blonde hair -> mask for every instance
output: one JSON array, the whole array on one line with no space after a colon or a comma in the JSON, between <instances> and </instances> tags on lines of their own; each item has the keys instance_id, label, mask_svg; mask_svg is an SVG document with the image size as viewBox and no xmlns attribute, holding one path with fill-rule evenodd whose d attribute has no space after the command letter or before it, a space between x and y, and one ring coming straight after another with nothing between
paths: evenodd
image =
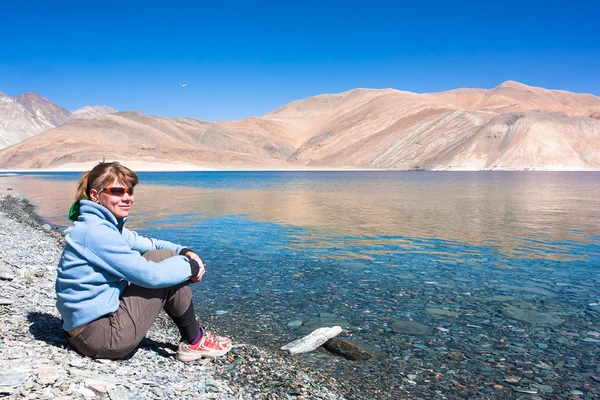
<instances>
[{"instance_id":1,"label":"blonde hair","mask_svg":"<svg viewBox=\"0 0 600 400\"><path fill-rule=\"evenodd\" d=\"M91 170L84 173L79 183L76 195L76 202L84 198L90 198L90 192L92 188L100 189L113 183L115 180L126 184L133 187L138 183L138 178L136 174L128 168L122 165L118 162L102 162L97 165Z\"/></svg>"}]
</instances>

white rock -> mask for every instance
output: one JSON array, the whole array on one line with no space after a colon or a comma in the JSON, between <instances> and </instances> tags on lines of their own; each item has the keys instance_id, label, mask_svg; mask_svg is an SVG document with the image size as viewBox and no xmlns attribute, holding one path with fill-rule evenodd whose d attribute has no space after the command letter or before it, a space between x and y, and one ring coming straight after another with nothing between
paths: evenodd
<instances>
[{"instance_id":1,"label":"white rock","mask_svg":"<svg viewBox=\"0 0 600 400\"><path fill-rule=\"evenodd\" d=\"M55 383L58 378L58 371L56 368L48 367L44 367L39 370L38 375L38 381L40 384L47 385Z\"/></svg>"},{"instance_id":2,"label":"white rock","mask_svg":"<svg viewBox=\"0 0 600 400\"><path fill-rule=\"evenodd\" d=\"M90 379L85 382L86 387L92 390L99 395L107 395L111 386L110 384L104 381Z\"/></svg>"},{"instance_id":3,"label":"white rock","mask_svg":"<svg viewBox=\"0 0 600 400\"><path fill-rule=\"evenodd\" d=\"M132 400L135 398L135 394L128 390L126 390L122 388L116 388L112 389L109 389L109 396L111 400Z\"/></svg>"},{"instance_id":4,"label":"white rock","mask_svg":"<svg viewBox=\"0 0 600 400\"><path fill-rule=\"evenodd\" d=\"M342 328L339 326L329 327L325 327L317 329L308 335L287 344L280 349L282 350L286 350L291 354L299 354L309 352L314 350L332 338L338 335L342 332Z\"/></svg>"},{"instance_id":5,"label":"white rock","mask_svg":"<svg viewBox=\"0 0 600 400\"><path fill-rule=\"evenodd\" d=\"M127 383L125 380L115 376L103 374L99 374L92 372L87 371L74 368L68 368L67 370L70 375L77 380L82 379L88 379L107 382L117 384L123 384Z\"/></svg>"},{"instance_id":6,"label":"white rock","mask_svg":"<svg viewBox=\"0 0 600 400\"><path fill-rule=\"evenodd\" d=\"M75 393L77 393L81 395L85 398L88 399L94 398L96 396L95 392L85 387L80 387L75 390Z\"/></svg>"},{"instance_id":7,"label":"white rock","mask_svg":"<svg viewBox=\"0 0 600 400\"><path fill-rule=\"evenodd\" d=\"M15 390L14 388L6 386L0 386L0 396L3 397L11 394L16 391Z\"/></svg>"},{"instance_id":8,"label":"white rock","mask_svg":"<svg viewBox=\"0 0 600 400\"><path fill-rule=\"evenodd\" d=\"M84 360L80 357L70 361L69 365L73 367L79 368L83 368L85 365Z\"/></svg>"},{"instance_id":9,"label":"white rock","mask_svg":"<svg viewBox=\"0 0 600 400\"><path fill-rule=\"evenodd\" d=\"M11 268L7 264L0 260L0 279L5 280L9 280L9 281L14 279L14 275L11 270Z\"/></svg>"},{"instance_id":10,"label":"white rock","mask_svg":"<svg viewBox=\"0 0 600 400\"><path fill-rule=\"evenodd\" d=\"M12 299L0 298L0 306L3 305L9 305L13 304L13 300Z\"/></svg>"}]
</instances>

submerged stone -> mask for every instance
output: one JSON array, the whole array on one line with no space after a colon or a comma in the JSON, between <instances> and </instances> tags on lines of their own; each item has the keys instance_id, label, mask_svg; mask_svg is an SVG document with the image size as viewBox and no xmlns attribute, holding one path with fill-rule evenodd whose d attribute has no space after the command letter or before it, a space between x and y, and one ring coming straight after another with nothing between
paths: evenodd
<instances>
[{"instance_id":1,"label":"submerged stone","mask_svg":"<svg viewBox=\"0 0 600 400\"><path fill-rule=\"evenodd\" d=\"M561 325L565 320L558 317L552 313L544 313L536 311L523 309L515 307L506 307L501 311L506 317L528 323L534 326L547 327L555 327Z\"/></svg>"},{"instance_id":2,"label":"submerged stone","mask_svg":"<svg viewBox=\"0 0 600 400\"><path fill-rule=\"evenodd\" d=\"M588 305L588 309L594 312L599 313L600 313L600 304L593 303Z\"/></svg>"},{"instance_id":3,"label":"submerged stone","mask_svg":"<svg viewBox=\"0 0 600 400\"><path fill-rule=\"evenodd\" d=\"M534 388L538 389L540 392L545 393L553 393L553 387L549 385L537 384L532 384L531 386Z\"/></svg>"},{"instance_id":4,"label":"submerged stone","mask_svg":"<svg viewBox=\"0 0 600 400\"><path fill-rule=\"evenodd\" d=\"M332 338L323 345L327 350L340 355L348 359L356 361L362 361L370 359L374 357L381 357L386 355L382 351L372 346L349 339L339 338Z\"/></svg>"},{"instance_id":5,"label":"submerged stone","mask_svg":"<svg viewBox=\"0 0 600 400\"><path fill-rule=\"evenodd\" d=\"M299 333L308 333L312 332L317 329L321 328L339 326L344 329L348 328L350 326L348 321L344 319L339 318L333 315L329 314L327 317L304 321L299 328Z\"/></svg>"},{"instance_id":6,"label":"submerged stone","mask_svg":"<svg viewBox=\"0 0 600 400\"><path fill-rule=\"evenodd\" d=\"M513 387L512 389L517 392L521 393L530 394L537 394L538 392L538 390L534 388L529 388Z\"/></svg>"},{"instance_id":7,"label":"submerged stone","mask_svg":"<svg viewBox=\"0 0 600 400\"><path fill-rule=\"evenodd\" d=\"M553 298L558 297L558 294L554 292L547 289L542 288L533 286L522 286L504 285L500 285L498 288L499 291L503 291L522 292L540 295L545 296L549 298Z\"/></svg>"},{"instance_id":8,"label":"submerged stone","mask_svg":"<svg viewBox=\"0 0 600 400\"><path fill-rule=\"evenodd\" d=\"M443 309L435 308L425 308L424 312L429 314L443 316L448 316L453 317L461 315L459 313Z\"/></svg>"},{"instance_id":9,"label":"submerged stone","mask_svg":"<svg viewBox=\"0 0 600 400\"><path fill-rule=\"evenodd\" d=\"M418 322L412 321L394 321L390 326L395 333L405 334L409 335L420 336L427 336L432 334L433 330L430 326Z\"/></svg>"},{"instance_id":10,"label":"submerged stone","mask_svg":"<svg viewBox=\"0 0 600 400\"><path fill-rule=\"evenodd\" d=\"M488 297L483 299L484 301L491 302L506 302L510 301L515 300L515 297L511 296L503 295L496 295L494 296Z\"/></svg>"}]
</instances>

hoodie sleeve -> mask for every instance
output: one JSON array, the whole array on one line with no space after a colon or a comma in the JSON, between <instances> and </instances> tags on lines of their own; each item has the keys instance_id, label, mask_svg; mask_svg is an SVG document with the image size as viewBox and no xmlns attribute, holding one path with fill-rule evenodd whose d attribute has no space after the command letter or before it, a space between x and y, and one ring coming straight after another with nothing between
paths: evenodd
<instances>
[{"instance_id":1,"label":"hoodie sleeve","mask_svg":"<svg viewBox=\"0 0 600 400\"><path fill-rule=\"evenodd\" d=\"M126 236L107 225L99 225L88 232L85 239L84 246L89 261L109 272L127 281L146 288L158 288L172 286L189 280L192 275L192 270L189 259L184 256L175 256L158 263L151 262L143 258L140 250L151 250L156 247L147 248L152 245L161 245L157 241L153 242L149 239L138 236ZM126 239L130 239L134 237L135 250ZM170 247L157 247L161 249Z\"/></svg>"},{"instance_id":2,"label":"hoodie sleeve","mask_svg":"<svg viewBox=\"0 0 600 400\"><path fill-rule=\"evenodd\" d=\"M152 250L168 249L173 251L177 254L181 254L181 252L184 247L167 241L148 238L140 235L136 232L123 228L122 233L123 238L127 243L131 249L137 251L142 254Z\"/></svg>"}]
</instances>

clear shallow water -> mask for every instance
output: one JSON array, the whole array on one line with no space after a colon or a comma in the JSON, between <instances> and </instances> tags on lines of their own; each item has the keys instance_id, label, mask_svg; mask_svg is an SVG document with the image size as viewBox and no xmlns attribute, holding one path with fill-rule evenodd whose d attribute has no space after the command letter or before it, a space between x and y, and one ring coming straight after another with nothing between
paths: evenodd
<instances>
[{"instance_id":1,"label":"clear shallow water","mask_svg":"<svg viewBox=\"0 0 600 400\"><path fill-rule=\"evenodd\" d=\"M374 371L382 376L376 382L395 394L406 368L422 372L429 359L436 359L455 350L472 355L464 379L484 388L483 379L503 382L504 374L519 374L523 363L570 364L568 390L586 390L600 368L591 357L598 349L600 302L600 185L600 173L469 172L209 172L201 173L141 173L136 202L128 226L146 235L175 241L196 249L208 266L204 281L194 287L200 316L235 337L276 348L301 335L289 322L317 319L320 313L334 314L348 321L351 338L380 346L390 357L386 360L355 365L322 353L306 356L305 361L343 376L349 367L360 372L351 380L369 396L379 397L371 383ZM0 193L8 186L25 194L44 218L57 225L67 225L66 216L79 174L59 174L0 177ZM398 320L414 320L438 329L430 336L419 337L393 333L391 323ZM460 360L450 360L439 367L446 374L459 369ZM493 363L517 355L519 363L500 367ZM550 385L558 379L542 368L539 377ZM496 348L497 355L479 360L487 348ZM494 373L481 372L489 363ZM539 323L540 314L551 321Z\"/></svg>"}]
</instances>

